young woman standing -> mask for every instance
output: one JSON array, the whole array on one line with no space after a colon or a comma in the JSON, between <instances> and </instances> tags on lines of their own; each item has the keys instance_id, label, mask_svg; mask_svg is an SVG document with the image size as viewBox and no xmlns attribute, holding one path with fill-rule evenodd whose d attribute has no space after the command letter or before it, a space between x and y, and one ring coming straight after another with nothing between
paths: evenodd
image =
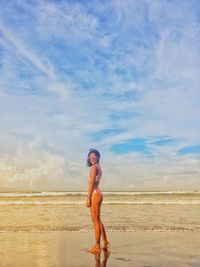
<instances>
[{"instance_id":1,"label":"young woman standing","mask_svg":"<svg viewBox=\"0 0 200 267\"><path fill-rule=\"evenodd\" d=\"M90 211L94 227L96 244L90 249L90 252L100 252L101 250L100 243L101 235L104 242L103 249L107 249L111 246L107 239L105 229L103 224L100 218L100 210L103 199L103 195L99 187L100 179L101 181L102 171L99 163L100 161L100 152L95 149L90 149L88 155L87 161L87 165L90 167L89 176L88 195L87 193L86 207L90 207Z\"/></svg>"}]
</instances>

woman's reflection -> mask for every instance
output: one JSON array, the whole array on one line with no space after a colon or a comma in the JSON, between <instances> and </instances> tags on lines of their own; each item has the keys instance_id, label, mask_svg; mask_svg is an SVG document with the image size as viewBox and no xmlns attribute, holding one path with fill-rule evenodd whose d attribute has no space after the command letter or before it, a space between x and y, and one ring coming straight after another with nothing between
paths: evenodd
<instances>
[{"instance_id":1,"label":"woman's reflection","mask_svg":"<svg viewBox=\"0 0 200 267\"><path fill-rule=\"evenodd\" d=\"M106 250L103 250L103 258L101 263L101 252L95 253L91 253L94 254L95 260L95 267L106 267L108 258L110 255L111 254L110 251Z\"/></svg>"}]
</instances>

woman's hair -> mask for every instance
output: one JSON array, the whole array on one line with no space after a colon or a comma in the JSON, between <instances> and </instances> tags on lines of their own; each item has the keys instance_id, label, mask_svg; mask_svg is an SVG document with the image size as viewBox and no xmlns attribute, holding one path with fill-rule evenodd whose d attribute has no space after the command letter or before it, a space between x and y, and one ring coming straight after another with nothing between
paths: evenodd
<instances>
[{"instance_id":1,"label":"woman's hair","mask_svg":"<svg viewBox=\"0 0 200 267\"><path fill-rule=\"evenodd\" d=\"M92 165L90 161L89 157L91 153L94 153L97 158L98 163L100 159L100 154L98 150L92 148L90 149L89 150L87 158L87 166L89 167L93 166Z\"/></svg>"}]
</instances>

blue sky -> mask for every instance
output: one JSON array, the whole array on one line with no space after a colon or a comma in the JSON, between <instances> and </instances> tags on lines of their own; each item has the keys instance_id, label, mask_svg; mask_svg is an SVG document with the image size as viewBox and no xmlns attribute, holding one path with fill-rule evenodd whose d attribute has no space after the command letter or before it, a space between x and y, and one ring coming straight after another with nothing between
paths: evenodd
<instances>
[{"instance_id":1,"label":"blue sky","mask_svg":"<svg viewBox=\"0 0 200 267\"><path fill-rule=\"evenodd\" d=\"M102 190L200 190L200 90L200 55L199 44L200 4L199 0L149 1L124 0L102 1L29 1L22 0L11 1L1 0L0 5L0 177L1 190L87 190L87 170L85 163L88 150L92 147L99 149L102 155L101 163L103 169Z\"/></svg>"}]
</instances>

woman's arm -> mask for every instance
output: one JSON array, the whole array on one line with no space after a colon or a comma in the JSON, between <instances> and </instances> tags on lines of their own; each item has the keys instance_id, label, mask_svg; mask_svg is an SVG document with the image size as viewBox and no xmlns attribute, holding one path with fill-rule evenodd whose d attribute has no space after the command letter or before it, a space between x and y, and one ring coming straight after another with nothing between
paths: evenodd
<instances>
[{"instance_id":1,"label":"woman's arm","mask_svg":"<svg viewBox=\"0 0 200 267\"><path fill-rule=\"evenodd\" d=\"M94 165L93 165L90 170L89 175L90 179L89 180L88 193L88 197L91 197L94 187L94 184L97 171L97 167Z\"/></svg>"}]
</instances>

